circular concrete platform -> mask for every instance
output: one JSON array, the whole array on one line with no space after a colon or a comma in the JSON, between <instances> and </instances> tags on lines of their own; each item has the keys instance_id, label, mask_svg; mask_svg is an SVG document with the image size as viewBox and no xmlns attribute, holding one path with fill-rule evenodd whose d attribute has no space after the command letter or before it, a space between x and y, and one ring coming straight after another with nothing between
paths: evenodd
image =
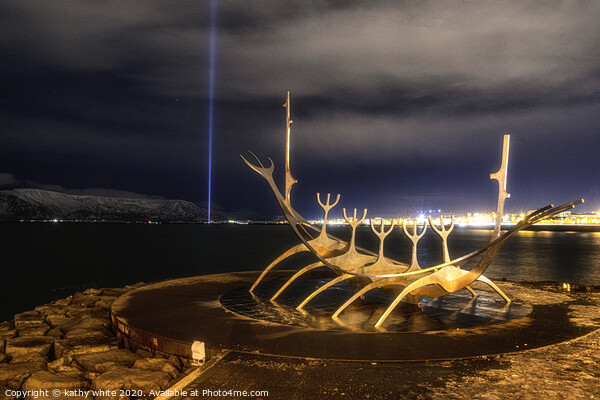
<instances>
[{"instance_id":1,"label":"circular concrete platform","mask_svg":"<svg viewBox=\"0 0 600 400\"><path fill-rule=\"evenodd\" d=\"M405 305L396 309L385 325L386 331L380 332L371 327L391 299L377 291L346 310L337 323L330 318L331 313L348 298L352 290L349 286L339 285L321 294L300 313L295 308L302 298L329 279L326 274L314 274L294 284L274 303L268 300L278 287L291 275L290 271L271 272L268 276L269 281L260 284L252 296L247 290L260 273L255 271L200 276L167 281L148 285L123 295L113 303L112 318L114 327L134 347L139 346L191 359L191 346L194 341L204 341L209 352L226 350L291 357L363 361L399 361L459 358L516 351L548 345L576 337L587 332L568 321L568 303L558 301L532 306L516 300L507 305L491 292L483 292L474 300L466 291L422 302L419 306ZM551 292L543 292L545 296L553 296Z\"/></svg>"}]
</instances>

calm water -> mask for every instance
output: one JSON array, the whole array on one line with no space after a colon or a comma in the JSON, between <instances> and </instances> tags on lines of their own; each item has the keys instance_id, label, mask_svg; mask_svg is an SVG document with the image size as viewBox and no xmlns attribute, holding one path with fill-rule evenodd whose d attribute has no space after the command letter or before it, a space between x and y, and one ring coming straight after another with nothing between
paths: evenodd
<instances>
[{"instance_id":1,"label":"calm water","mask_svg":"<svg viewBox=\"0 0 600 400\"><path fill-rule=\"evenodd\" d=\"M16 224L0 224L0 264L2 269L0 315L0 321L11 318L13 314L90 287L118 287L141 281L149 282L158 280L211 273L262 269L282 251L298 243L289 226L168 224L160 225L118 224ZM507 278L513 280L550 280L562 282L600 284L600 233L542 232L522 232L507 242L499 255L485 273L490 278ZM489 241L490 231L457 229L451 235L449 241L451 256L456 257L477 249ZM419 243L419 261L422 266L431 266L442 261L440 239L432 232L427 232ZM410 243L396 228L386 240L386 254L400 261L410 262ZM378 244L370 229L362 228L358 235L358 245L375 250ZM332 232L341 237L347 237L348 232L342 228ZM291 265L311 259L299 257L287 264Z\"/></svg>"}]
</instances>

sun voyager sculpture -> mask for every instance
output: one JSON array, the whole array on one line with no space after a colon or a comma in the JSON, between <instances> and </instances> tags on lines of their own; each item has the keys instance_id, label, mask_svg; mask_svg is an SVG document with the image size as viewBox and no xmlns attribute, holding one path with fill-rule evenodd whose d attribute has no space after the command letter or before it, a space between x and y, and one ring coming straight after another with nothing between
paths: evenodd
<instances>
[{"instance_id":1,"label":"sun voyager sculpture","mask_svg":"<svg viewBox=\"0 0 600 400\"><path fill-rule=\"evenodd\" d=\"M312 270L325 267L336 273L336 277L310 293L298 304L297 309L301 310L320 293L343 281L356 280L358 289L331 316L335 321L356 300L370 291L381 289L394 289L395 297L375 323L375 328L380 329L388 317L401 301L417 304L423 299L440 297L465 289L473 296L477 295L470 285L477 281L486 284L507 302L511 301L505 293L483 274L506 241L520 231L538 222L570 209L584 200L577 200L558 206L548 205L528 214L519 222L506 231L500 231L505 202L509 195L506 186L510 136L504 135L501 165L498 171L490 175L490 179L497 179L499 189L496 212L496 220L489 244L475 251L454 259L450 259L447 242L450 233L454 227L453 216L449 227L444 226L444 219L440 218L438 228L430 216L419 234L416 220L409 228L403 220L402 230L412 243L412 257L410 265L384 256L384 240L395 227L394 222L386 229L382 220L379 226L375 226L374 219L370 220L371 229L379 239L379 252L375 253L358 248L355 243L357 226L363 222L367 214L366 208L359 219L356 208L349 217L344 208L343 217L352 230L350 240L345 241L327 233L328 212L339 203L340 194L333 202L329 193L324 200L318 192L317 201L324 211L323 226L312 225L292 207L290 196L292 187L297 181L292 175L290 169L290 137L292 121L290 117L290 100L288 91L285 104L286 118L285 185L283 195L273 178L274 162L269 158L270 165L266 166L251 152L257 163L253 163L241 155L247 165L263 177L269 185L285 217L301 243L284 252L265 268L249 290L253 292L269 272L284 260L299 252L311 252L317 261L300 269L287 280L271 298L274 302L293 282ZM422 268L417 261L417 243L426 231L428 224L441 239L444 259L440 265Z\"/></svg>"}]
</instances>

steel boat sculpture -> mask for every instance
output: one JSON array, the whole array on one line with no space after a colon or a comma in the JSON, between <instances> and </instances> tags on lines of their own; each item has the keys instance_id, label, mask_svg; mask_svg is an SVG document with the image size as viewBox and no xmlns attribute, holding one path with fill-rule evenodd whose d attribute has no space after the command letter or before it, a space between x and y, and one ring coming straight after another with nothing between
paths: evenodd
<instances>
[{"instance_id":1,"label":"steel boat sculpture","mask_svg":"<svg viewBox=\"0 0 600 400\"><path fill-rule=\"evenodd\" d=\"M292 187L297 181L292 175L290 169L290 137L291 129L289 91L285 103L286 117L285 187L283 195L273 179L274 163L269 157L270 165L266 166L252 153L256 164L241 156L247 165L263 177L269 185L279 205L300 243L284 252L266 267L250 289L252 293L269 272L285 259L299 252L311 252L316 258L316 262L302 268L289 278L271 298L273 302L296 280L311 270L324 267L336 272L337 276L305 297L297 307L300 311L313 299L324 291L341 282L352 279L357 282L359 289L333 313L332 318L338 320L341 313L356 300L371 290L395 288L397 295L374 325L380 330L390 314L402 300L417 304L423 299L443 296L464 289L476 297L476 292L469 286L477 281L487 284L508 303L512 300L483 274L505 242L519 231L545 219L570 209L584 200L577 200L558 206L548 205L529 214L507 231L501 232L501 224L506 199L510 196L506 189L510 136L504 136L501 165L498 171L490 175L490 179L497 179L499 189L495 224L489 244L475 251L454 259L450 259L447 243L448 236L454 227L453 217L449 228L445 226L442 217L438 229L430 216L419 234L416 220L411 230L402 222L402 230L412 242L412 257L410 265L389 258L384 256L384 240L394 227L394 223L386 230L382 221L378 230L371 218L371 229L380 239L379 253L374 253L357 247L355 243L356 227L366 219L367 209L358 219L356 208L350 218L343 208L344 219L351 228L351 239L346 242L327 233L328 212L339 202L340 194L332 204L328 193L324 203L318 193L317 200L324 211L323 223L321 227L311 224L292 207L290 197ZM429 224L442 241L444 260L441 264L422 269L417 260L417 243L424 234ZM474 264L469 270L464 267Z\"/></svg>"}]
</instances>

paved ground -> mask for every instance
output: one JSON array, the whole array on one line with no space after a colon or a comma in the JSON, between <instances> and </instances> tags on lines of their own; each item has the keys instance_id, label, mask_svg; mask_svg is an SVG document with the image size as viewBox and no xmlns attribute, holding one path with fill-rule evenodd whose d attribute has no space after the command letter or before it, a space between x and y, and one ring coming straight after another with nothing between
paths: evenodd
<instances>
[{"instance_id":1,"label":"paved ground","mask_svg":"<svg viewBox=\"0 0 600 400\"><path fill-rule=\"evenodd\" d=\"M293 399L589 399L600 398L600 331L571 342L528 351L503 355L478 357L473 359L429 362L375 363L336 362L317 360L298 360L229 353L217 363L209 367L192 383L185 388L189 395L173 398L180 399L209 398L219 391L267 391L268 395L249 396L250 398ZM225 398L244 398L234 394Z\"/></svg>"}]
</instances>

